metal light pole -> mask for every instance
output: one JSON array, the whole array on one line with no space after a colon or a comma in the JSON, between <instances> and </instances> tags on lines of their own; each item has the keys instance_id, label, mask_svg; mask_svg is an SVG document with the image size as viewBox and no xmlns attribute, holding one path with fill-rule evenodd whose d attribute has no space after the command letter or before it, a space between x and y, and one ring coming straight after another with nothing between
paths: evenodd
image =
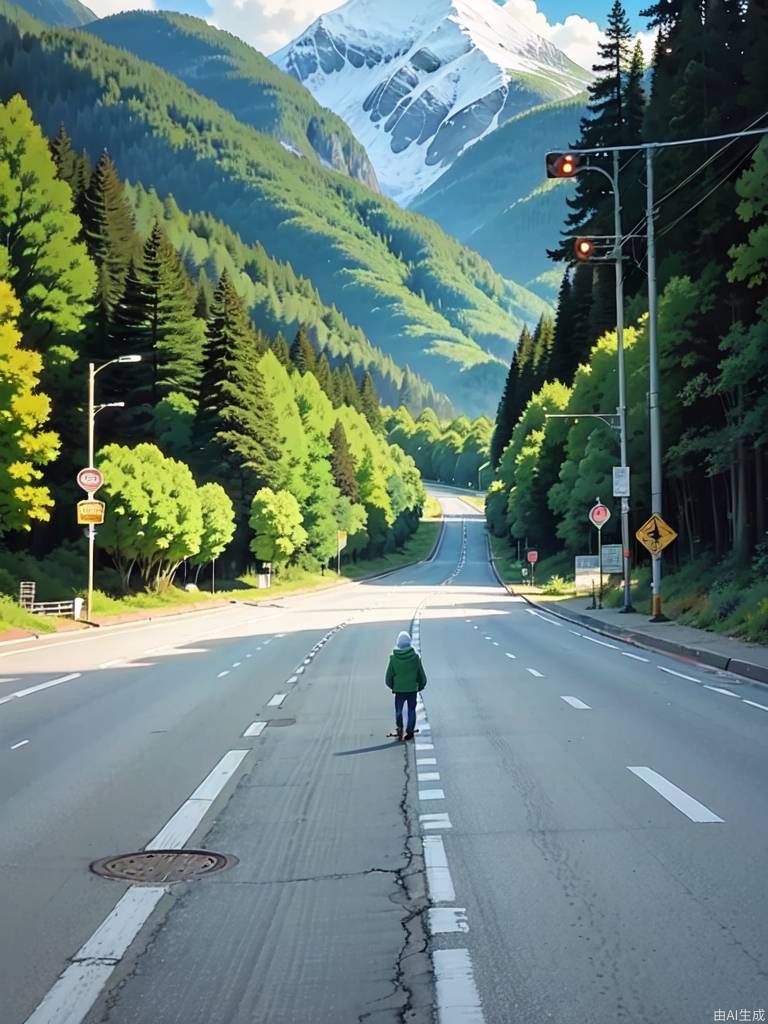
<instances>
[{"instance_id":1,"label":"metal light pole","mask_svg":"<svg viewBox=\"0 0 768 1024\"><path fill-rule=\"evenodd\" d=\"M95 418L98 412L105 408L124 407L125 403L121 401L95 405L95 377L98 372L115 363L135 363L141 361L141 355L124 355L108 361L98 366L93 363L89 363L88 379L88 467L93 468L95 459L94 446ZM91 522L88 527L88 567L86 613L86 621L90 622L92 618L94 562L95 527Z\"/></svg>"},{"instance_id":2,"label":"metal light pole","mask_svg":"<svg viewBox=\"0 0 768 1024\"><path fill-rule=\"evenodd\" d=\"M651 490L651 513L662 516L662 478L661 425L657 330L657 305L653 179L653 150L649 147L646 151L646 201L648 296L649 368L649 403ZM652 556L652 621L665 621L662 611L661 576L661 554Z\"/></svg>"}]
</instances>

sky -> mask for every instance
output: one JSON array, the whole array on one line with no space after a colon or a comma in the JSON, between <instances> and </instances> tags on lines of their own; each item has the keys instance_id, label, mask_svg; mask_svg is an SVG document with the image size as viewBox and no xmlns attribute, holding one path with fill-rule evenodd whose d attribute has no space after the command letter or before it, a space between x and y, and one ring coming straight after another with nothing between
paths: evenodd
<instances>
[{"instance_id":1,"label":"sky","mask_svg":"<svg viewBox=\"0 0 768 1024\"><path fill-rule=\"evenodd\" d=\"M100 18L122 10L155 8L177 10L202 17L219 27L230 31L265 53L272 53L298 35L321 14L340 6L340 0L84 0ZM506 0L506 4L520 21L551 41L582 66L589 67L594 63L601 26L604 22L612 0ZM649 57L653 41L638 13L646 5L646 0L623 0L634 31L639 33L646 53Z\"/></svg>"}]
</instances>

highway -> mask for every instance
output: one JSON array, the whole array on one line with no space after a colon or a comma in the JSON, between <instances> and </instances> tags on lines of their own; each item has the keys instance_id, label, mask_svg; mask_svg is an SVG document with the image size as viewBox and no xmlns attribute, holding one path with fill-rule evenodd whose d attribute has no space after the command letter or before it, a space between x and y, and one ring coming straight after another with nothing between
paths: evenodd
<instances>
[{"instance_id":1,"label":"highway","mask_svg":"<svg viewBox=\"0 0 768 1024\"><path fill-rule=\"evenodd\" d=\"M768 1019L768 894L764 878L768 840L768 689L729 675L599 637L538 610L501 589L490 567L482 517L456 495L437 490L447 520L435 558L378 580L252 606L245 604L70 637L0 647L0 1024L354 1024L362 1021L455 1024L655 1024ZM95 859L136 851L187 846L232 857L225 870L190 882L136 886L97 876L88 868ZM428 675L415 743L401 744L386 737L394 722L383 671L399 629L413 629Z\"/></svg>"}]
</instances>

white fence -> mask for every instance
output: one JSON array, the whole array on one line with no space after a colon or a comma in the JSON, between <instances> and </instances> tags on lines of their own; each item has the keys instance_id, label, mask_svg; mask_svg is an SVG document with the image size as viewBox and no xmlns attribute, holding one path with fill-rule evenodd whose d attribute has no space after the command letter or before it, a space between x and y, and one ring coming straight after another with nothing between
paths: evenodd
<instances>
[{"instance_id":1,"label":"white fence","mask_svg":"<svg viewBox=\"0 0 768 1024\"><path fill-rule=\"evenodd\" d=\"M65 601L41 602L35 601L36 585L33 581L24 581L20 583L19 603L22 608L34 614L62 616L68 616L78 620L82 613L83 599L78 597Z\"/></svg>"}]
</instances>

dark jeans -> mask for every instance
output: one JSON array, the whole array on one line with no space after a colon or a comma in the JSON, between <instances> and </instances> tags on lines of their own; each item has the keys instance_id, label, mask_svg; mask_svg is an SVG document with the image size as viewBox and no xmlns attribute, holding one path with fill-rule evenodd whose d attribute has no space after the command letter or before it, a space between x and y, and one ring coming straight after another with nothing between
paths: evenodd
<instances>
[{"instance_id":1,"label":"dark jeans","mask_svg":"<svg viewBox=\"0 0 768 1024\"><path fill-rule=\"evenodd\" d=\"M407 702L408 710L408 715L406 731L410 732L414 732L416 719L416 710L417 692L399 692L395 694L395 703L396 725L399 730L403 725L403 707Z\"/></svg>"}]
</instances>

